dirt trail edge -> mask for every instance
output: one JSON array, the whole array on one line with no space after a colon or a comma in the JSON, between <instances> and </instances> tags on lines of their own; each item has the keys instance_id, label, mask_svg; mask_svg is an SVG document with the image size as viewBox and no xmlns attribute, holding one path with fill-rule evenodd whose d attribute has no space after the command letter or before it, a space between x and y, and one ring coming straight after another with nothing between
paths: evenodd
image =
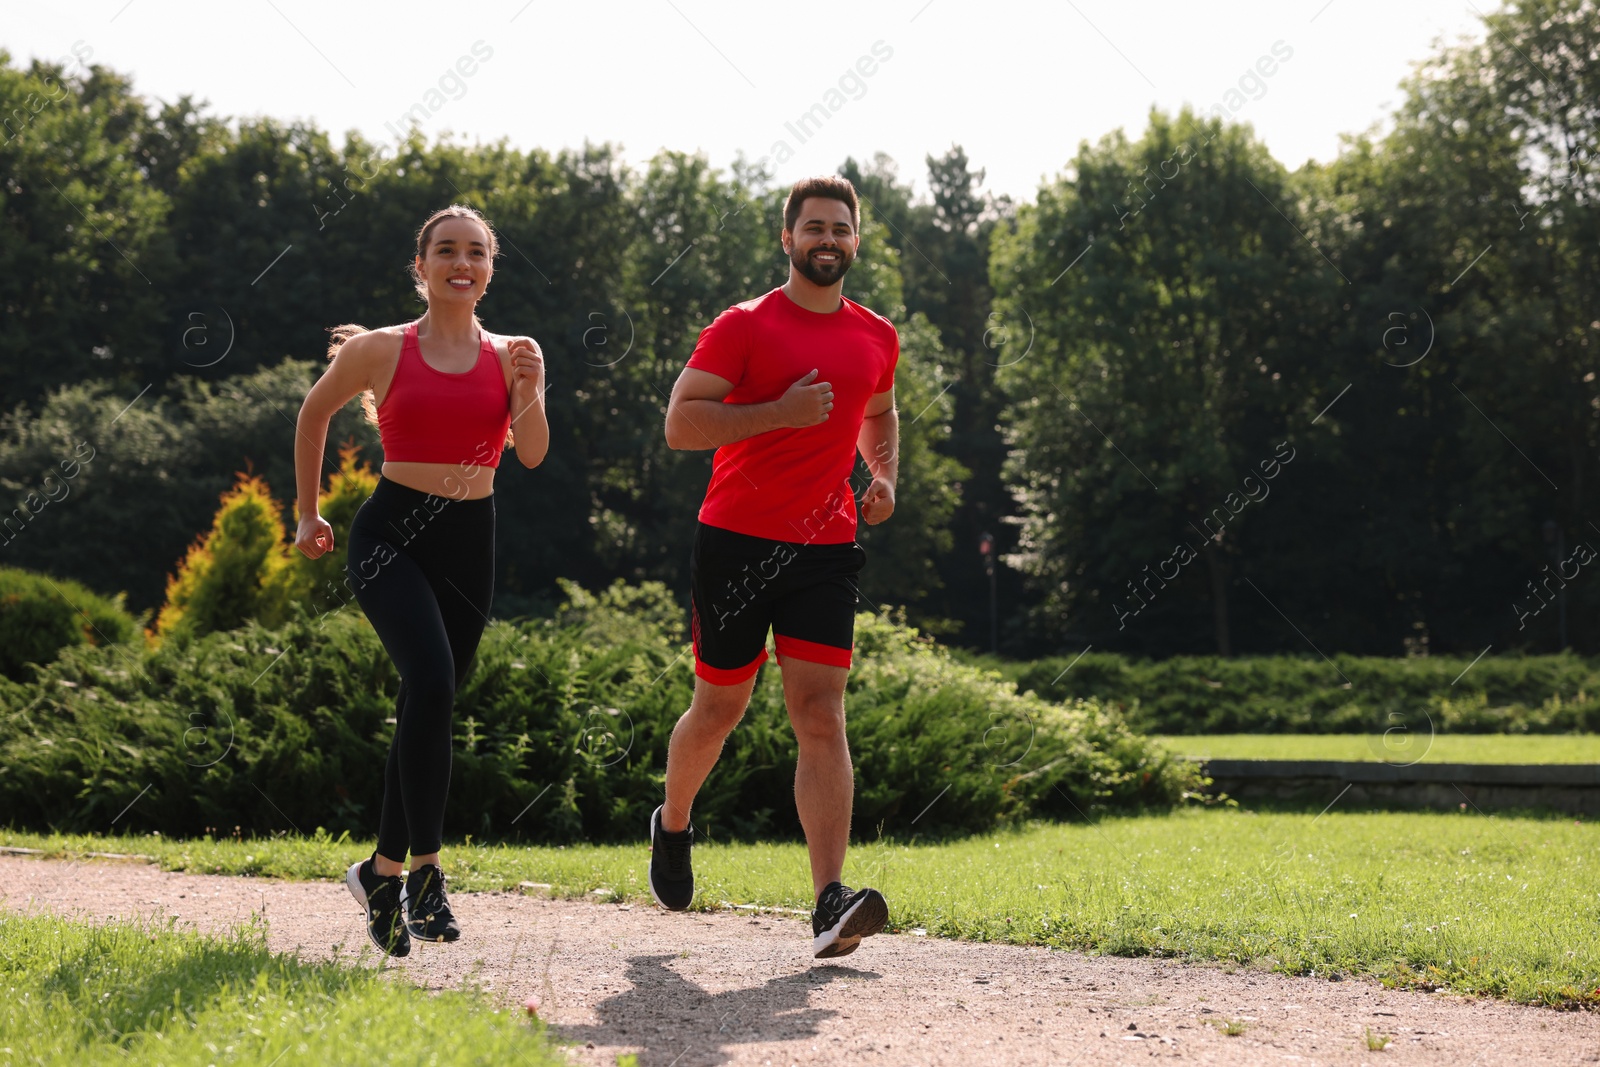
<instances>
[{"instance_id":1,"label":"dirt trail edge","mask_svg":"<svg viewBox=\"0 0 1600 1067\"><path fill-rule=\"evenodd\" d=\"M1166 961L1095 957L1043 949L881 934L842 960L819 964L809 959L810 926L795 918L747 912L670 914L652 907L552 900L507 893L457 893L451 897L466 934L455 946L418 944L409 958L388 964L392 974L428 989L475 985L517 1011L534 994L556 1037L573 1043L574 1062L611 1067L620 1053L637 1052L641 1067L703 1067L726 1064L1100 1065L1150 1062L1151 1057L1201 1064L1448 1064L1452 1067L1600 1063L1600 1014L1541 1009L1437 994L1394 992L1368 982L1306 979ZM264 913L273 949L379 966L361 928L361 914L342 884L169 873L141 863L0 858L0 907L84 918L177 917L180 925L218 932ZM1368 1049L1366 1030L1393 1038L1382 1052ZM1244 1024L1238 1037L1220 1031L1227 1022Z\"/></svg>"}]
</instances>

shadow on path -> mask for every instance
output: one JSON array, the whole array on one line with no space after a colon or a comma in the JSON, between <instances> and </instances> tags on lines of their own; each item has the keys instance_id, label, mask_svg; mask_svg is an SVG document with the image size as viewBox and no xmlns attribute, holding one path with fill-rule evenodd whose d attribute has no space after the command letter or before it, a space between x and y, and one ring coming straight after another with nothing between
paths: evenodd
<instances>
[{"instance_id":1,"label":"shadow on path","mask_svg":"<svg viewBox=\"0 0 1600 1067\"><path fill-rule=\"evenodd\" d=\"M837 965L810 967L797 973L771 978L758 986L711 993L684 979L667 965L676 955L630 957L625 977L634 987L600 1002L595 1009L600 1021L592 1026L552 1026L552 1034L562 1040L608 1046L639 1046L645 1050L639 1055L639 1067L709 1067L729 1061L728 1047L745 1043L796 1040L817 1036L819 1025L837 1012L808 1006L810 990L841 979L877 980L880 974Z\"/></svg>"}]
</instances>

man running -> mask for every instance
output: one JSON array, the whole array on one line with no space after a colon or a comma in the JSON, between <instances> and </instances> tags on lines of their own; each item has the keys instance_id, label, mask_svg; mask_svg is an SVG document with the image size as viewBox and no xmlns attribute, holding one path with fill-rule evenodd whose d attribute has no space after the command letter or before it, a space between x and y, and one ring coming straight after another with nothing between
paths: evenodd
<instances>
[{"instance_id":1,"label":"man running","mask_svg":"<svg viewBox=\"0 0 1600 1067\"><path fill-rule=\"evenodd\" d=\"M691 601L696 680L691 708L677 722L669 744L664 805L652 813L649 881L655 901L672 910L687 909L693 898L691 806L730 732L745 713L772 629L788 712L799 745L794 793L809 852L816 897L813 952L816 959L847 955L887 923L887 904L876 888L853 890L840 882L851 822L853 773L846 735L844 701L864 550L855 542L856 504L849 482L858 450L873 477L860 503L867 524L884 522L894 510L898 460L898 423L892 383L900 346L893 323L842 296L842 282L859 249L859 209L855 188L844 178L824 175L796 182L786 202L781 244L792 265L785 285L725 311L703 331L668 403L665 432L673 449L717 449L691 557Z\"/></svg>"}]
</instances>

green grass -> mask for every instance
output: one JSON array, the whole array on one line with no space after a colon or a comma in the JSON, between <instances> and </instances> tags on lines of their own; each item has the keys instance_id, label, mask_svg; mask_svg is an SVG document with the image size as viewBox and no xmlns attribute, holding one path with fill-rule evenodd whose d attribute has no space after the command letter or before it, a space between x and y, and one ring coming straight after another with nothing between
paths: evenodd
<instances>
[{"instance_id":1,"label":"green grass","mask_svg":"<svg viewBox=\"0 0 1600 1067\"><path fill-rule=\"evenodd\" d=\"M1436 987L1544 1004L1600 1004L1600 837L1593 826L1567 819L1424 813L1353 813L1335 808L1322 816L1200 809L1163 816L1107 818L1094 825L1047 825L944 843L871 842L852 849L845 880L879 885L889 896L894 928L969 939L1050 945L1104 954L1173 956L1265 966L1296 974L1373 976L1395 986ZM649 901L641 878L647 855L643 845L552 848L450 846L445 855L457 889L515 888L522 880L551 884L558 895ZM147 853L171 869L334 879L360 848L327 837L213 842L0 833L0 839L66 856L93 850ZM810 905L804 849L799 844L709 845L695 850L700 908L730 902L805 908Z\"/></svg>"},{"instance_id":2,"label":"green grass","mask_svg":"<svg viewBox=\"0 0 1600 1067\"><path fill-rule=\"evenodd\" d=\"M378 970L304 961L268 951L261 926L245 927L226 937L205 936L158 925L123 922L97 926L38 914L2 914L0 926L0 1062L85 1065L148 1062L185 1067L223 1062L272 1064L414 1062L418 1050L428 1050L434 1064L526 1064L530 1067L564 1064L536 1025L494 1008L486 996L473 991L430 994L405 982L388 981Z\"/></svg>"},{"instance_id":3,"label":"green grass","mask_svg":"<svg viewBox=\"0 0 1600 1067\"><path fill-rule=\"evenodd\" d=\"M1497 735L1443 734L1432 736L1397 733L1389 735L1343 734L1244 734L1197 736L1164 736L1155 739L1175 753L1196 758L1379 761L1395 762L1528 763L1600 763L1600 735Z\"/></svg>"}]
</instances>

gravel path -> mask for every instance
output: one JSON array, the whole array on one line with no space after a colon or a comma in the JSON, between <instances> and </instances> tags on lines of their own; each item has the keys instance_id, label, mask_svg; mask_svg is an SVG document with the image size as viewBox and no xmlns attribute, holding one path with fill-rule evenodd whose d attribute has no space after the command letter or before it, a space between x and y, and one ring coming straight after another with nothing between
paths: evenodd
<instances>
[{"instance_id":1,"label":"gravel path","mask_svg":"<svg viewBox=\"0 0 1600 1067\"><path fill-rule=\"evenodd\" d=\"M390 964L393 973L430 990L473 983L513 1007L536 994L556 1036L572 1043L575 1063L612 1066L621 1052L638 1052L641 1067L704 1067L725 1064L1086 1065L1148 1063L1152 1057L1199 1064L1435 1064L1457 1066L1600 1063L1600 1014L1562 1012L1432 994L1392 992L1362 981L1334 982L1163 961L1092 957L1058 951L887 934L869 940L853 955L824 965L809 959L810 928L795 917L743 912L672 914L650 907L553 900L508 893L458 893L451 897L467 936L454 946L417 945L409 958ZM176 916L182 925L219 931L263 912L274 949L377 966L361 927L361 914L342 885L170 873L139 863L90 861L69 863L0 856L0 907L88 918ZM1394 1039L1385 1051L1369 1051L1364 1034L1367 1028ZM1227 1037L1216 1026L1242 1020L1243 1034Z\"/></svg>"}]
</instances>

